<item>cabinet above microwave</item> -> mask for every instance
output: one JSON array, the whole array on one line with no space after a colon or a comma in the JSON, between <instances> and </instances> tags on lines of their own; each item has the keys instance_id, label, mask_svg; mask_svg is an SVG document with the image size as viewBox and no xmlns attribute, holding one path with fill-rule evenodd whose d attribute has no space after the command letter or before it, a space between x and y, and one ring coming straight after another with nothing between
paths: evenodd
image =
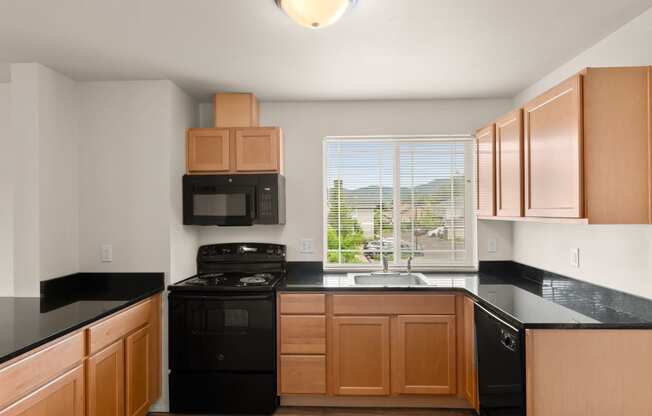
<instances>
[{"instance_id":1,"label":"cabinet above microwave","mask_svg":"<svg viewBox=\"0 0 652 416\"><path fill-rule=\"evenodd\" d=\"M281 129L276 127L249 127L245 128L190 128L187 132L187 174L221 174L244 173L283 173L283 141Z\"/></svg>"}]
</instances>

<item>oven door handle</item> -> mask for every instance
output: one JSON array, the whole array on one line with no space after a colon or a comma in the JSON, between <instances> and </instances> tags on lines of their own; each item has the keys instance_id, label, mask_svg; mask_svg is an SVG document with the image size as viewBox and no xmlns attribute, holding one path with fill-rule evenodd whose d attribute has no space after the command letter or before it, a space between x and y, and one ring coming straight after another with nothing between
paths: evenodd
<instances>
[{"instance_id":1,"label":"oven door handle","mask_svg":"<svg viewBox=\"0 0 652 416\"><path fill-rule=\"evenodd\" d=\"M252 300L265 300L273 298L273 293L268 294L263 294L241 295L179 295L173 295L173 299L196 300L208 300L227 301L231 300L235 301Z\"/></svg>"},{"instance_id":2,"label":"oven door handle","mask_svg":"<svg viewBox=\"0 0 652 416\"><path fill-rule=\"evenodd\" d=\"M517 333L520 332L519 329L508 323L504 320L488 310L484 307L480 305L476 302L474 302L475 306L481 310L486 314L503 325L508 327Z\"/></svg>"}]
</instances>

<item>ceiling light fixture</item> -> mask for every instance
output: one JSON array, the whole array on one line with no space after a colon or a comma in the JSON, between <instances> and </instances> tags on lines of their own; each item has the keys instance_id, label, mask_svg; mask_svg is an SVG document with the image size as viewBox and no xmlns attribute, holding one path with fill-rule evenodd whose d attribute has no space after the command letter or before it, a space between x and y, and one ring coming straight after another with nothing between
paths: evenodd
<instances>
[{"instance_id":1,"label":"ceiling light fixture","mask_svg":"<svg viewBox=\"0 0 652 416\"><path fill-rule=\"evenodd\" d=\"M311 28L316 29L328 26L334 23L342 17L348 9L354 6L357 0L275 0L276 5L280 8L293 20L300 25Z\"/></svg>"}]
</instances>

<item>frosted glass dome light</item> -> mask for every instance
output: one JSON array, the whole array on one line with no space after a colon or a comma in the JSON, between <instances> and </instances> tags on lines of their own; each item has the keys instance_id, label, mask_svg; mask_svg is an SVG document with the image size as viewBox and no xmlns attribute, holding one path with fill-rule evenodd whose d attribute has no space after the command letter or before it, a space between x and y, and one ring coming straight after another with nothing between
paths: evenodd
<instances>
[{"instance_id":1,"label":"frosted glass dome light","mask_svg":"<svg viewBox=\"0 0 652 416\"><path fill-rule=\"evenodd\" d=\"M351 7L358 1L356 0L275 0L276 4L293 20L300 25L315 29L328 26L339 20L346 12Z\"/></svg>"}]
</instances>

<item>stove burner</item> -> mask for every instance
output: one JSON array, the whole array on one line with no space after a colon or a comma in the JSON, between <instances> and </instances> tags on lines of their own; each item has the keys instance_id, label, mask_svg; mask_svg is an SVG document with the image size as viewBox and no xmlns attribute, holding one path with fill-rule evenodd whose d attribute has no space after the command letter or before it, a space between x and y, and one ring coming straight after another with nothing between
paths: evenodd
<instances>
[{"instance_id":1,"label":"stove burner","mask_svg":"<svg viewBox=\"0 0 652 416\"><path fill-rule=\"evenodd\" d=\"M203 273L205 274L200 274L198 277L202 279L217 279L224 276L224 273Z\"/></svg>"},{"instance_id":2,"label":"stove burner","mask_svg":"<svg viewBox=\"0 0 652 416\"><path fill-rule=\"evenodd\" d=\"M239 281L247 285L254 284L261 284L266 282L268 280L263 277L257 276L251 276L247 277L244 277Z\"/></svg>"}]
</instances>

